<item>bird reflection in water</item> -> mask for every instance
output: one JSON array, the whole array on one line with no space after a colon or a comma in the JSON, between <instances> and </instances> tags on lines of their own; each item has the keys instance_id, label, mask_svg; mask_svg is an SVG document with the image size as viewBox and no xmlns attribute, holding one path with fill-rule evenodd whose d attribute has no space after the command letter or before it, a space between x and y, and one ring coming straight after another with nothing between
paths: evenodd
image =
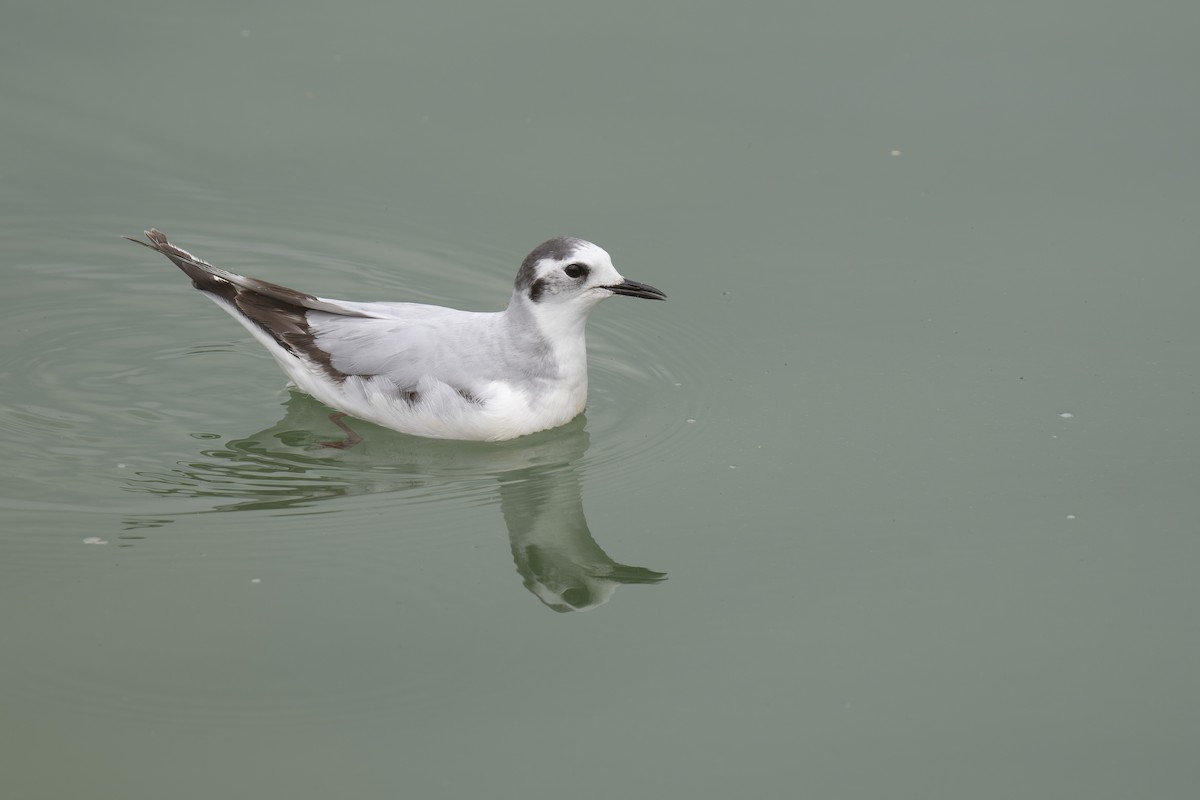
<instances>
[{"instance_id":1,"label":"bird reflection in water","mask_svg":"<svg viewBox=\"0 0 1200 800\"><path fill-rule=\"evenodd\" d=\"M584 515L578 463L590 444L583 415L559 428L506 443L457 443L410 437L377 428L366 441L348 453L319 446L329 426L328 408L303 394L291 392L283 419L269 429L204 452L203 457L162 472L143 472L128 482L128 490L179 498L210 498L224 501L203 511L277 510L306 507L326 499L361 494L428 488L435 484L447 489L468 482L496 485L515 564L527 589L550 609L559 612L587 610L606 603L621 584L654 584L666 579L665 573L615 562L593 539ZM124 541L141 538L141 531L168 523L170 515L129 517Z\"/></svg>"}]
</instances>

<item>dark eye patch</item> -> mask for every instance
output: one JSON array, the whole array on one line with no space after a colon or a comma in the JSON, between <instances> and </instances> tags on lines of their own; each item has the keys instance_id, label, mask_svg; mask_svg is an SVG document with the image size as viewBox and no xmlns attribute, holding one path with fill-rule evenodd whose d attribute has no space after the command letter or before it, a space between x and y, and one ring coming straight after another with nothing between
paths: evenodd
<instances>
[{"instance_id":1,"label":"dark eye patch","mask_svg":"<svg viewBox=\"0 0 1200 800\"><path fill-rule=\"evenodd\" d=\"M588 275L589 269L586 265L579 263L572 263L564 268L564 272L569 278L577 279Z\"/></svg>"}]
</instances>

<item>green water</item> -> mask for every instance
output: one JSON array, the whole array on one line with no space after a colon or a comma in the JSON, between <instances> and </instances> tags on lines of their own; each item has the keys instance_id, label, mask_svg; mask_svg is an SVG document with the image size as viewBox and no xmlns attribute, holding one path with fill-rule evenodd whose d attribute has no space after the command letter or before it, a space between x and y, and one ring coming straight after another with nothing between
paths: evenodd
<instances>
[{"instance_id":1,"label":"green water","mask_svg":"<svg viewBox=\"0 0 1200 800\"><path fill-rule=\"evenodd\" d=\"M1200 7L1193 3L771 3L153 4L10 4L0 37L0 793L11 798L776 798L1191 798L1199 781L1200 689L1197 370L1200 227ZM589 328L592 387L587 415L559 430L496 446L418 440L365 425L365 445L338 453L317 444L338 435L321 404L290 392L269 355L162 259L119 238L153 226L215 264L326 296L501 308L521 257L550 235L580 235L608 249L622 273L665 290L668 303L613 299L596 310Z\"/></svg>"}]
</instances>

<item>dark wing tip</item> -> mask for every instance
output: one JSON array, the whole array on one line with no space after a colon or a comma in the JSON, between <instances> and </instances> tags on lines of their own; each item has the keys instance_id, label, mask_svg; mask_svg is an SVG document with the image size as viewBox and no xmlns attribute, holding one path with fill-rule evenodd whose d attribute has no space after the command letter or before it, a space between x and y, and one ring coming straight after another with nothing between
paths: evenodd
<instances>
[{"instance_id":1,"label":"dark wing tip","mask_svg":"<svg viewBox=\"0 0 1200 800\"><path fill-rule=\"evenodd\" d=\"M171 243L165 234L155 228L151 228L143 232L148 242L124 235L124 238L159 252L173 260L178 259L203 267L213 266L197 258L187 251ZM176 261L177 265L182 266Z\"/></svg>"},{"instance_id":2,"label":"dark wing tip","mask_svg":"<svg viewBox=\"0 0 1200 800\"><path fill-rule=\"evenodd\" d=\"M143 232L148 242L134 237L125 235L121 237L127 240L152 249L162 252L164 248L169 248L173 247L165 235L160 231L155 228L152 228Z\"/></svg>"}]
</instances>

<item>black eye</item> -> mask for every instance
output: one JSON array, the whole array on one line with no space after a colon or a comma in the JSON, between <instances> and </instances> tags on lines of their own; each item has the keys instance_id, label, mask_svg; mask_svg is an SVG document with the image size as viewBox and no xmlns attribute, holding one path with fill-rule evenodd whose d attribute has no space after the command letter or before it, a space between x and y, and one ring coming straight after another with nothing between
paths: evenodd
<instances>
[{"instance_id":1,"label":"black eye","mask_svg":"<svg viewBox=\"0 0 1200 800\"><path fill-rule=\"evenodd\" d=\"M578 263L574 263L564 267L564 273L571 278L575 279L588 275L589 269L586 265Z\"/></svg>"}]
</instances>

